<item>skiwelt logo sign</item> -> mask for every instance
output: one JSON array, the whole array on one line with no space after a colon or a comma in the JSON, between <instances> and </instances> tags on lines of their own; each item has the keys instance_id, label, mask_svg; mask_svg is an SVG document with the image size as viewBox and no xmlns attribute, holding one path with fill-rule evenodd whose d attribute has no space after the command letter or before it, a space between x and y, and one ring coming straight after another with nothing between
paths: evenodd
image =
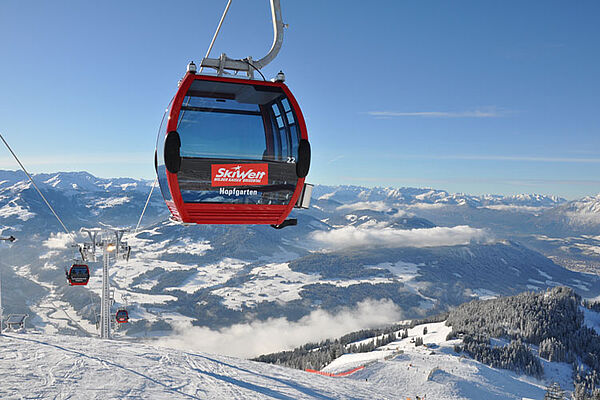
<instances>
[{"instance_id":1,"label":"skiwelt logo sign","mask_svg":"<svg viewBox=\"0 0 600 400\"><path fill-rule=\"evenodd\" d=\"M211 164L211 176L212 186L216 187L221 186L232 186L255 185L264 185L268 184L268 163L261 163L259 164Z\"/></svg>"}]
</instances>

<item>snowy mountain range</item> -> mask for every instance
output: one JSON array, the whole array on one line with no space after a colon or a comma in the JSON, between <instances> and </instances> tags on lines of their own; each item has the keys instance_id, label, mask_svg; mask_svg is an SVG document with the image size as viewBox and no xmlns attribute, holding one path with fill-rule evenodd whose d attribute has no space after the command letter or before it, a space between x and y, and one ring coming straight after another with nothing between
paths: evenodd
<instances>
[{"instance_id":1,"label":"snowy mountain range","mask_svg":"<svg viewBox=\"0 0 600 400\"><path fill-rule=\"evenodd\" d=\"M586 243L588 255L568 258L573 262L594 262L598 224L577 225L578 236L566 236L576 228L573 215L594 214L593 197L571 202L551 196L533 195L511 196L473 196L430 189L316 186L311 209L294 213L300 225L279 231L263 226L184 226L168 221L168 213L158 190L154 192L139 233L125 235L133 249L131 259L111 269L111 284L115 290L115 307L127 303L132 319L119 335L144 336L195 333L243 327L256 323L268 325L274 319L293 325L314 317L319 309L329 318L346 309L354 319L364 300L391 301L397 309L380 320L358 321L356 328L433 314L474 298L484 298L562 285L573 287L585 297L600 295L600 283L597 276L566 269L544 256L566 255L564 241L578 238ZM0 171L0 224L3 235L13 234L19 241L0 249L5 302L8 312L30 312L30 322L50 333L63 332L80 335L94 335L100 288L100 265L91 262L92 277L87 287L67 287L63 270L79 255L22 172ZM86 240L78 228L100 226L135 227L152 182L127 178L110 179L98 178L84 172L40 174L33 177L78 241ZM287 346L300 343L320 330L316 328ZM572 242L572 249L583 244Z\"/></svg>"},{"instance_id":2,"label":"snowy mountain range","mask_svg":"<svg viewBox=\"0 0 600 400\"><path fill-rule=\"evenodd\" d=\"M452 194L445 191L428 188L368 188L357 186L325 186L321 185L314 190L313 196L320 200L330 199L344 203L363 201L372 202L376 201L391 202L408 205L413 204L466 205L477 207L500 205L536 207L552 207L567 202L563 198L538 194L525 194L506 196L489 194L480 196L461 193Z\"/></svg>"},{"instance_id":3,"label":"snowy mountain range","mask_svg":"<svg viewBox=\"0 0 600 400\"><path fill-rule=\"evenodd\" d=\"M153 394L156 398L241 396L247 398L396 398L400 392L412 397L424 388L445 398L539 398L545 382L494 369L475 360L463 361L453 352L454 341L446 338L446 328L430 323L425 340L438 347L435 357L410 342L422 327L410 331L410 337L363 356L343 356L323 371L336 374L355 364L378 361L342 380L220 356L210 356L200 351L250 357L342 335L348 332L436 314L473 299L487 299L566 284L586 299L600 296L600 280L596 268L600 255L600 195L572 201L541 195L506 196L453 194L433 189L316 186L311 209L295 213L300 225L279 231L263 226L183 226L170 221L159 190L154 191L140 230L125 237L133 249L129 262L119 262L110 269L116 307L127 305L132 320L115 328L114 336L122 341L108 345L95 339L101 277L99 263L90 263L92 278L86 287L68 287L63 273L79 253L22 172L0 171L0 236L17 236L17 242L0 244L0 272L6 313L29 313L28 327L39 334L3 336L3 369L13 351L25 369L3 373L10 382L0 397L23 391L24 373L39 374L47 384L29 388L42 397L54 396L52 390L72 391L92 398L103 392L118 397ZM86 240L79 228L102 226L134 228L153 182L128 178L106 179L79 172L34 175L36 182L79 243ZM126 386L99 384L95 376L103 376L102 382L115 382L114 373L126 381ZM567 368L558 367L553 375L566 383ZM45 361L32 370L33 359ZM184 350L168 350L151 344Z\"/></svg>"}]
</instances>

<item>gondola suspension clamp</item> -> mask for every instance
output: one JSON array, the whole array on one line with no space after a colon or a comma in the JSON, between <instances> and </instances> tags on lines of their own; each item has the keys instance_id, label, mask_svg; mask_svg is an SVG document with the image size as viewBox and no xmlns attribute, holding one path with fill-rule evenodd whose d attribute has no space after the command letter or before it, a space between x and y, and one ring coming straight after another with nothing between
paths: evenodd
<instances>
[{"instance_id":1,"label":"gondola suspension clamp","mask_svg":"<svg viewBox=\"0 0 600 400\"><path fill-rule=\"evenodd\" d=\"M229 2L224 13L207 54L202 60L200 66L200 73L204 67L216 70L218 76L222 76L227 70L238 72L246 72L248 79L254 79L254 72L263 68L271 62L278 54L283 43L284 29L288 25L283 23L280 2L280 0L270 0L274 35L274 39L271 47L268 53L261 59L254 61L250 56L244 59L238 60L229 58L225 53L222 53L219 58L209 58L208 54L217 35L230 4Z\"/></svg>"}]
</instances>

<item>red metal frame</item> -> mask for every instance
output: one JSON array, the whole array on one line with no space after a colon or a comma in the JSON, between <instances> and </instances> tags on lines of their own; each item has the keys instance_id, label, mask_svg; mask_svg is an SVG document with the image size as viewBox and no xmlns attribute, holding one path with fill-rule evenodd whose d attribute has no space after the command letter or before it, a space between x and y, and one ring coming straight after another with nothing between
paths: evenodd
<instances>
[{"instance_id":1,"label":"red metal frame","mask_svg":"<svg viewBox=\"0 0 600 400\"><path fill-rule=\"evenodd\" d=\"M212 224L281 224L291 212L298 199L304 186L305 178L298 178L297 185L290 201L287 205L228 204L200 204L184 203L179 188L177 175L166 170L167 179L173 202L167 202L167 205L175 219L185 223ZM183 79L173 101L169 114L165 135L169 132L177 130L179 115L184 98L190 87L195 80L199 80L268 86L281 88L287 97L294 112L301 135L301 139L308 139L307 131L304 117L294 96L285 84L281 82L274 82L200 75L193 74L188 72Z\"/></svg>"},{"instance_id":2,"label":"red metal frame","mask_svg":"<svg viewBox=\"0 0 600 400\"><path fill-rule=\"evenodd\" d=\"M68 276L69 284L72 286L79 286L79 285L83 286L87 285L89 281L90 273L89 266L85 264L73 264L70 269L69 272ZM83 283L74 283L70 278L72 270L75 267L83 267L81 266L85 266L88 272L88 279Z\"/></svg>"}]
</instances>

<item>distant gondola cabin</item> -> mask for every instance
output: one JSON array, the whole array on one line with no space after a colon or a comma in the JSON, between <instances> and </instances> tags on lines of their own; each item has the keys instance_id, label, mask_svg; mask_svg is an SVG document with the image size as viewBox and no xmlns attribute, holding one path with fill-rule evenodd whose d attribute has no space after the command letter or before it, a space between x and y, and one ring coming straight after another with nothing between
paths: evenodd
<instances>
[{"instance_id":1,"label":"distant gondola cabin","mask_svg":"<svg viewBox=\"0 0 600 400\"><path fill-rule=\"evenodd\" d=\"M119 309L116 314L115 318L117 323L126 323L129 321L129 317L128 312L126 309Z\"/></svg>"},{"instance_id":2,"label":"distant gondola cabin","mask_svg":"<svg viewBox=\"0 0 600 400\"><path fill-rule=\"evenodd\" d=\"M67 273L67 280L71 286L82 285L87 285L90 277L90 274L88 266L84 264L73 264Z\"/></svg>"}]
</instances>

